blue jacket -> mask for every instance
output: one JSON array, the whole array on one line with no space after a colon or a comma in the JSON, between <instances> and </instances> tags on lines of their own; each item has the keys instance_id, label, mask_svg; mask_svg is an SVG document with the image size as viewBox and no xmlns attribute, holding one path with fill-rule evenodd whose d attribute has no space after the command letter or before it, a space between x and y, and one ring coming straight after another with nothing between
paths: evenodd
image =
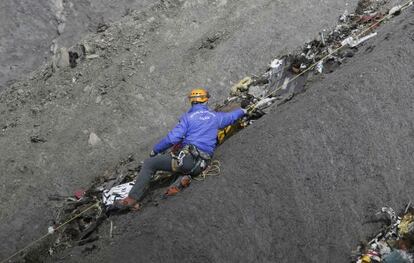
<instances>
[{"instance_id":1,"label":"blue jacket","mask_svg":"<svg viewBox=\"0 0 414 263\"><path fill-rule=\"evenodd\" d=\"M232 124L240 118L244 116L244 113L242 109L238 109L234 111L226 113L224 112L216 112L209 109L207 105L203 104L195 104L190 109L190 110L181 117L179 123L169 132L167 136L154 146L153 150L155 153L159 153L163 152L174 145L181 142L183 146L191 144L195 146L202 151L207 153L212 156L216 147L218 130L226 127Z\"/></svg>"}]
</instances>

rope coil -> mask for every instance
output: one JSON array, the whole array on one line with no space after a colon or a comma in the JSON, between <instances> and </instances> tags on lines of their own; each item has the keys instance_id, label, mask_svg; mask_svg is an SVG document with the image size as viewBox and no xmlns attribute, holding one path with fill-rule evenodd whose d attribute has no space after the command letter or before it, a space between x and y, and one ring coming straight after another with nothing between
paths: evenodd
<instances>
[{"instance_id":1,"label":"rope coil","mask_svg":"<svg viewBox=\"0 0 414 263\"><path fill-rule=\"evenodd\" d=\"M221 172L220 167L220 162L217 160L213 160L206 170L205 170L199 175L193 178L194 180L198 181L202 181L206 180L207 177L212 176L219 176Z\"/></svg>"}]
</instances>

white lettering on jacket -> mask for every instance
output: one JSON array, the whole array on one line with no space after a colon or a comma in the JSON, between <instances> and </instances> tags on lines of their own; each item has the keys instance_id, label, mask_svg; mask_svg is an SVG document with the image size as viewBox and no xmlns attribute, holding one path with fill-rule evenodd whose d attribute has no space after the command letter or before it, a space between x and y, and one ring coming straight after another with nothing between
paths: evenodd
<instances>
[{"instance_id":1,"label":"white lettering on jacket","mask_svg":"<svg viewBox=\"0 0 414 263\"><path fill-rule=\"evenodd\" d=\"M212 117L216 117L216 116L213 112L204 110L202 111L198 111L191 114L190 115L189 117L192 118L196 117L201 114L206 115L204 116L199 116L199 119L202 120L208 120Z\"/></svg>"}]
</instances>

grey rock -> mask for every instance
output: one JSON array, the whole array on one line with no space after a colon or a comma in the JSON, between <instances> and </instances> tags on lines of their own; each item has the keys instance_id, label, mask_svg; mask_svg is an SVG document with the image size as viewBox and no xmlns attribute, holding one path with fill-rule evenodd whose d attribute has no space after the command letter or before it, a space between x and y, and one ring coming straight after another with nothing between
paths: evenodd
<instances>
[{"instance_id":1,"label":"grey rock","mask_svg":"<svg viewBox=\"0 0 414 263\"><path fill-rule=\"evenodd\" d=\"M98 135L92 132L91 132L89 136L88 143L93 146L95 146L101 143L102 141L98 136Z\"/></svg>"},{"instance_id":2,"label":"grey rock","mask_svg":"<svg viewBox=\"0 0 414 263\"><path fill-rule=\"evenodd\" d=\"M63 47L63 48L58 49L58 50L54 56L53 59L53 65L54 69L63 68L69 67L70 65L69 53L67 49Z\"/></svg>"}]
</instances>

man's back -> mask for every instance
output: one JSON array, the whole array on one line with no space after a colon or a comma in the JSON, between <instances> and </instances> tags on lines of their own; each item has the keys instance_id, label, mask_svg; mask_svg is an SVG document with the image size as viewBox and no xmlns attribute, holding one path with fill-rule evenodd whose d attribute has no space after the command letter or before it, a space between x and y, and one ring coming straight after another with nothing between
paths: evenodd
<instances>
[{"instance_id":1,"label":"man's back","mask_svg":"<svg viewBox=\"0 0 414 263\"><path fill-rule=\"evenodd\" d=\"M244 115L243 110L239 109L228 113L211 111L206 104L194 104L187 113L182 116L178 125L162 140L153 148L157 151L160 152L166 149L172 145L180 142L184 145L188 145L190 144L195 146L200 150L209 154L209 155L213 155L217 142L217 134L218 130L232 124Z\"/></svg>"}]
</instances>

